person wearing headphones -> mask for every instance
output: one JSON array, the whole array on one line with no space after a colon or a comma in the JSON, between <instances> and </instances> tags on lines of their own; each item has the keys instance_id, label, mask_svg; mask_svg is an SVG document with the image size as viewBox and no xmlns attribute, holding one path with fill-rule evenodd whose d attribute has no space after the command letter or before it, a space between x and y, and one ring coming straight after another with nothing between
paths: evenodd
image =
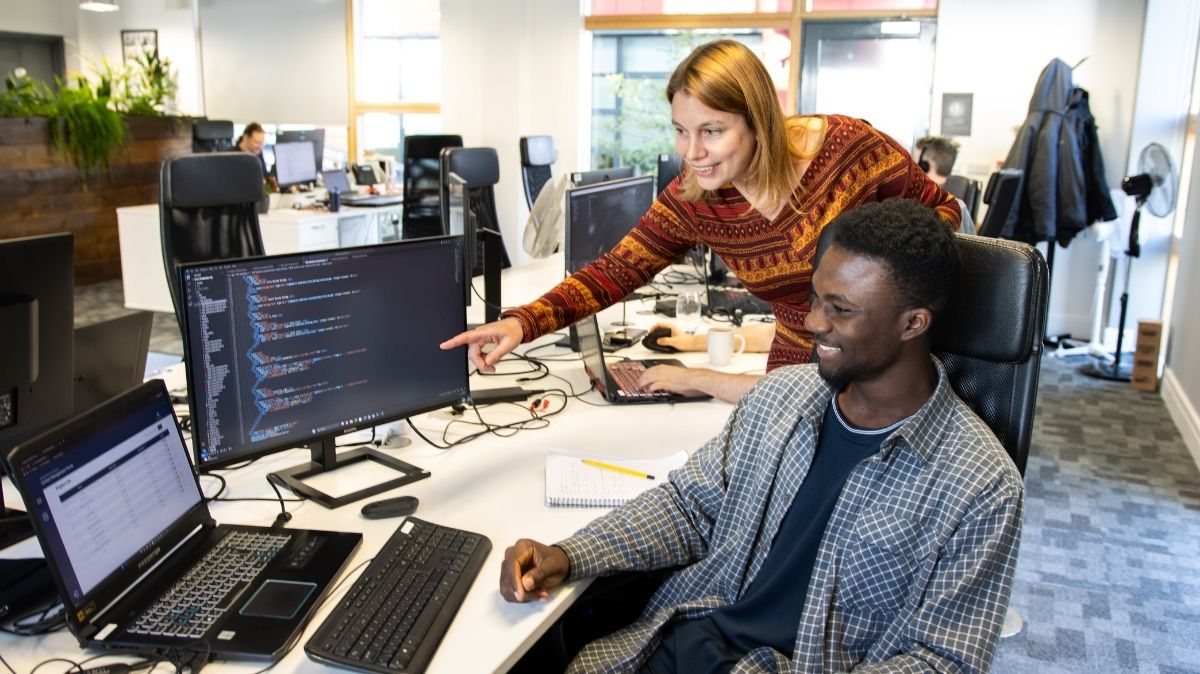
<instances>
[{"instance_id":1,"label":"person wearing headphones","mask_svg":"<svg viewBox=\"0 0 1200 674\"><path fill-rule=\"evenodd\" d=\"M785 116L767 68L747 46L732 40L718 40L699 46L679 64L666 85L677 150L684 160L683 168L632 230L615 247L530 304L504 311L501 319L455 336L440 344L443 350L467 345L469 360L485 373L516 346L572 324L622 300L695 245L708 244L752 294L772 304L776 322L751 338L769 352L767 369L809 361L813 348L812 335L804 326L817 239L825 224L859 204L900 197L913 199L934 210L951 227L957 227L961 215L958 203L920 170L902 146L864 121L840 115ZM728 374L709 369L656 366L646 371L639 382L650 390L700 391L729 402L737 401L762 375Z\"/></svg>"},{"instance_id":2,"label":"person wearing headphones","mask_svg":"<svg viewBox=\"0 0 1200 674\"><path fill-rule=\"evenodd\" d=\"M915 146L918 165L935 184L944 188L948 178L951 174L959 149L959 144L950 139L937 136L925 136L916 141ZM959 204L962 217L959 231L966 234L975 234L976 230L970 212L965 203L959 198L955 197Z\"/></svg>"}]
</instances>

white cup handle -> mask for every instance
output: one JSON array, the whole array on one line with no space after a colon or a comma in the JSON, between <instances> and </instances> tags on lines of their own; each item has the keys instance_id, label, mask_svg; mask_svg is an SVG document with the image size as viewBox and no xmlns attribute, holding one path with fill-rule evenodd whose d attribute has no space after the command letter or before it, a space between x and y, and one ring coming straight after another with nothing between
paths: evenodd
<instances>
[{"instance_id":1,"label":"white cup handle","mask_svg":"<svg viewBox=\"0 0 1200 674\"><path fill-rule=\"evenodd\" d=\"M740 334L735 333L734 336L735 343L737 345L732 355L736 356L741 354L744 352L746 345L746 340L744 336Z\"/></svg>"}]
</instances>

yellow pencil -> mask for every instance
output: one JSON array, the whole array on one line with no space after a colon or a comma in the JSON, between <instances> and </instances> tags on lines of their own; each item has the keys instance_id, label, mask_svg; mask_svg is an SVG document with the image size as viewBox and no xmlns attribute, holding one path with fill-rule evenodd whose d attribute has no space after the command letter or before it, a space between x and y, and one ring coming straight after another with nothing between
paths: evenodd
<instances>
[{"instance_id":1,"label":"yellow pencil","mask_svg":"<svg viewBox=\"0 0 1200 674\"><path fill-rule=\"evenodd\" d=\"M656 479L653 475L616 465L590 459L582 459L583 463L597 468L609 470L640 478L651 480Z\"/></svg>"}]
</instances>

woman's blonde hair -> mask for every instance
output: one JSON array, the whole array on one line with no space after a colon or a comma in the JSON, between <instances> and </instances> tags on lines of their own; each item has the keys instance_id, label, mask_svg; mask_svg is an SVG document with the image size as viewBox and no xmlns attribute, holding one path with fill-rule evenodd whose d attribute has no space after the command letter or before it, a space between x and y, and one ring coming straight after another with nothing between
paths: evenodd
<instances>
[{"instance_id":1,"label":"woman's blonde hair","mask_svg":"<svg viewBox=\"0 0 1200 674\"><path fill-rule=\"evenodd\" d=\"M679 64L668 81L666 95L669 103L678 92L686 93L710 108L743 116L756 139L756 146L748 167L746 181L766 211L771 211L789 199L795 179L795 158L799 156L790 144L786 120L773 83L764 65L750 49L736 41L725 39L707 43L698 47ZM681 198L694 202L709 198L690 170L685 170L681 179Z\"/></svg>"}]
</instances>

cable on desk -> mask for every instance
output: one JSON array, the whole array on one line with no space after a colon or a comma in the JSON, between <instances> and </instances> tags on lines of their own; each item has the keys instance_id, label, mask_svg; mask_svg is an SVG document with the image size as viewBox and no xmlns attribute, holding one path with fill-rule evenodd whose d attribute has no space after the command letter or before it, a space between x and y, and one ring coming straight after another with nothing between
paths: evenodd
<instances>
[{"instance_id":1,"label":"cable on desk","mask_svg":"<svg viewBox=\"0 0 1200 674\"><path fill-rule=\"evenodd\" d=\"M17 636L37 636L59 631L65 628L66 624L61 601L54 599L50 604L7 619L8 626L0 626L0 631ZM33 616L38 616L34 621L28 622Z\"/></svg>"},{"instance_id":2,"label":"cable on desk","mask_svg":"<svg viewBox=\"0 0 1200 674\"><path fill-rule=\"evenodd\" d=\"M0 664L3 664L6 669L12 674L17 674L10 664L3 658L2 654L0 654Z\"/></svg>"}]
</instances>

